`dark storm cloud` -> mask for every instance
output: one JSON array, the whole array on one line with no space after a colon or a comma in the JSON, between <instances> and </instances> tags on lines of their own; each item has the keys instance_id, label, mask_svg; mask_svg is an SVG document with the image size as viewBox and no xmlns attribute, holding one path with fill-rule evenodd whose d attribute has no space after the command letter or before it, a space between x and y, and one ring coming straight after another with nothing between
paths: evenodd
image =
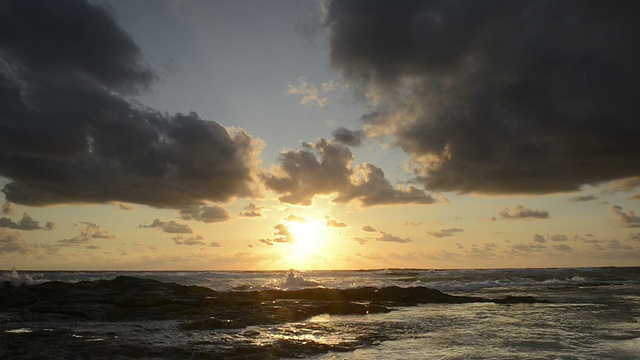
<instances>
[{"instance_id":1,"label":"dark storm cloud","mask_svg":"<svg viewBox=\"0 0 640 360\"><path fill-rule=\"evenodd\" d=\"M506 208L502 209L498 214L502 219L509 220L521 220L542 219L546 219L550 218L549 212L545 210L538 210L526 208L522 205L518 205L512 210Z\"/></svg>"},{"instance_id":2,"label":"dark storm cloud","mask_svg":"<svg viewBox=\"0 0 640 360\"><path fill-rule=\"evenodd\" d=\"M356 200L362 206L405 204L432 204L439 201L424 191L412 186L401 188L394 188L390 183L382 170L374 165L367 163L353 166L354 157L347 146L320 138L316 143L303 142L301 150L287 150L282 152L280 156L280 165L267 174L262 175L265 185L272 190L283 195L279 197L280 201L285 203L305 205L311 205L313 197L317 195L337 195L331 200L335 203L345 203Z\"/></svg>"},{"instance_id":3,"label":"dark storm cloud","mask_svg":"<svg viewBox=\"0 0 640 360\"><path fill-rule=\"evenodd\" d=\"M16 222L6 217L0 217L0 228L7 228L19 230L28 230L26 231L35 230L53 230L55 224L51 222L47 222L45 226L40 225L40 222L32 218L29 214L25 212L20 220Z\"/></svg>"},{"instance_id":4,"label":"dark storm cloud","mask_svg":"<svg viewBox=\"0 0 640 360\"><path fill-rule=\"evenodd\" d=\"M156 218L151 224L147 225L139 225L140 228L156 228L160 229L164 232L167 233L184 234L193 233L193 230L189 226L185 224L181 224L173 220L167 221L162 221Z\"/></svg>"},{"instance_id":5,"label":"dark storm cloud","mask_svg":"<svg viewBox=\"0 0 640 360\"><path fill-rule=\"evenodd\" d=\"M357 94L373 102L376 110L363 117L368 136L394 135L398 146L411 155L419 179L430 190L489 193L547 193L577 190L583 185L640 175L640 103L636 100L640 94L640 25L637 15L640 11L640 3L631 1L613 3L604 1L499 1L358 0L330 2L325 23L328 30L331 62Z\"/></svg>"},{"instance_id":6,"label":"dark storm cloud","mask_svg":"<svg viewBox=\"0 0 640 360\"><path fill-rule=\"evenodd\" d=\"M256 158L262 147L242 130L228 130L216 122L202 120L195 113L170 115L140 106L123 97L147 88L154 78L135 43L104 9L83 1L56 1L8 0L0 5L0 174L11 181L3 188L7 201L34 206L63 203L100 203L116 201L162 207L180 208L250 195Z\"/></svg>"},{"instance_id":7,"label":"dark storm cloud","mask_svg":"<svg viewBox=\"0 0 640 360\"><path fill-rule=\"evenodd\" d=\"M640 227L640 216L635 215L634 211L632 210L627 213L623 211L621 206L616 205L609 208L611 212L616 218L616 222L618 226L623 227L628 227L632 228L636 227Z\"/></svg>"},{"instance_id":8,"label":"dark storm cloud","mask_svg":"<svg viewBox=\"0 0 640 360\"><path fill-rule=\"evenodd\" d=\"M231 217L229 213L223 208L219 206L215 205L213 206L193 206L188 208L180 209L179 212L181 218L185 220L193 220L208 223L223 222L229 220Z\"/></svg>"},{"instance_id":9,"label":"dark storm cloud","mask_svg":"<svg viewBox=\"0 0 640 360\"><path fill-rule=\"evenodd\" d=\"M349 130L345 128L341 127L332 132L332 134L334 141L350 146L356 147L360 146L365 135L362 130L356 131Z\"/></svg>"}]
</instances>

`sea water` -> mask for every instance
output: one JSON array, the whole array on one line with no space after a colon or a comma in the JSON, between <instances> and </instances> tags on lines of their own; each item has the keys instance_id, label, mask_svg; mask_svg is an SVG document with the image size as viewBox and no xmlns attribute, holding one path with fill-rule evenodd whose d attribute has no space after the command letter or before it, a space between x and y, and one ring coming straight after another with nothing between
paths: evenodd
<instances>
[{"instance_id":1,"label":"sea water","mask_svg":"<svg viewBox=\"0 0 640 360\"><path fill-rule=\"evenodd\" d=\"M418 306L398 306L391 313L341 316L320 315L303 321L224 330L192 331L181 330L171 321L100 322L50 323L43 324L14 321L0 311L0 331L15 336L31 336L26 344L43 347L44 358L55 359L57 355L47 343L56 337L46 335L56 331L76 337L89 349L107 349L122 358L173 359L188 354L193 358L217 358L216 354L234 354L234 358L391 359L640 359L640 268L609 268L527 269L447 270L418 270L394 269L359 271L310 271L291 274L287 272L231 272L209 271L187 272L21 272L11 271L0 273L0 285L8 281L12 286L36 284L51 281L75 282L89 280L111 279L124 275L206 287L219 291L256 291L270 289L295 289L317 287L345 289L367 286L377 287L394 286L406 287L421 286L437 289L450 294L496 298L508 295L531 296L551 303L504 305L489 303L447 304L426 304ZM68 358L73 352L59 350L60 359Z\"/></svg>"}]
</instances>

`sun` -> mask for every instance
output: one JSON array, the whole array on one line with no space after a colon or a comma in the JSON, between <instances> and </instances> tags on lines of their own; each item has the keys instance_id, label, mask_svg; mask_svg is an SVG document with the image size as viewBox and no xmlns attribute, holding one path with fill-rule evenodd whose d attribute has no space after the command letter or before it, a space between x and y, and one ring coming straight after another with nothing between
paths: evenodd
<instances>
[{"instance_id":1,"label":"sun","mask_svg":"<svg viewBox=\"0 0 640 360\"><path fill-rule=\"evenodd\" d=\"M325 242L326 236L326 227L323 221L308 220L304 222L291 222L287 226L294 239L293 243L291 245L291 259L301 263L308 259L310 255L320 252Z\"/></svg>"}]
</instances>

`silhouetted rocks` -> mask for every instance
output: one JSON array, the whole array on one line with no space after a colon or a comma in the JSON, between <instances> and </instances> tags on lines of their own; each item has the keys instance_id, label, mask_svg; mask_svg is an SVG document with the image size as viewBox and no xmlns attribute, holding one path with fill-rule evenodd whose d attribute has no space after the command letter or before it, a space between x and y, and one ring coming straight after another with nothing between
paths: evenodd
<instances>
[{"instance_id":1,"label":"silhouetted rocks","mask_svg":"<svg viewBox=\"0 0 640 360\"><path fill-rule=\"evenodd\" d=\"M29 286L13 287L5 285L0 291L0 310L17 312L23 317L43 320L68 318L73 319L110 321L157 320L179 320L179 326L186 330L201 330L243 328L252 325L274 324L304 320L320 314L341 315L360 315L391 312L394 307L433 303L494 302L500 304L535 303L543 301L530 297L508 297L496 300L483 298L448 295L437 290L420 287L403 288L397 287L374 288L370 287L343 290L318 288L289 291L279 290L218 292L205 288L122 276L110 281L104 280L73 283L52 282Z\"/></svg>"}]
</instances>

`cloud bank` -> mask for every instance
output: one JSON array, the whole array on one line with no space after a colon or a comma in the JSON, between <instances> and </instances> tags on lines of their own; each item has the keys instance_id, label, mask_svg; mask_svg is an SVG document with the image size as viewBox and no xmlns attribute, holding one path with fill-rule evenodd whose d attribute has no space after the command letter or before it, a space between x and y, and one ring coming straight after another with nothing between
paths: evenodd
<instances>
[{"instance_id":1,"label":"cloud bank","mask_svg":"<svg viewBox=\"0 0 640 360\"><path fill-rule=\"evenodd\" d=\"M346 145L320 138L316 143L303 142L301 150L287 150L282 152L279 159L280 165L272 168L269 173L264 173L262 177L266 186L277 193L282 194L279 198L281 202L302 205L311 205L315 195L334 195L333 203L344 203L355 201L364 207L379 205L410 204L433 204L439 200L412 185L405 187L393 187L390 183L381 169L370 163L365 163L353 166L354 156Z\"/></svg>"},{"instance_id":2,"label":"cloud bank","mask_svg":"<svg viewBox=\"0 0 640 360\"><path fill-rule=\"evenodd\" d=\"M142 204L163 208L178 208L203 204L207 201L225 201L237 196L252 195L253 177L262 144L242 130L225 128L216 122L200 119L195 113L170 115L135 104L129 97L149 88L156 76L145 62L138 46L105 9L84 1L65 1L53 2L26 0L8 0L0 8L0 142L0 175L11 180L2 189L8 202L36 206L67 203L103 203L112 201Z\"/></svg>"},{"instance_id":3,"label":"cloud bank","mask_svg":"<svg viewBox=\"0 0 640 360\"><path fill-rule=\"evenodd\" d=\"M599 1L488 1L470 2L409 0L400 2L388 0L330 1L325 22L329 34L330 60L346 84L361 98L371 101L375 109L363 117L368 136L394 135L397 145L410 155L418 178L428 190L498 194L517 193L539 194L579 190L582 185L640 176L640 129L638 125L640 85L640 23L637 18L640 6L637 2L623 2L612 5Z\"/></svg>"}]
</instances>

